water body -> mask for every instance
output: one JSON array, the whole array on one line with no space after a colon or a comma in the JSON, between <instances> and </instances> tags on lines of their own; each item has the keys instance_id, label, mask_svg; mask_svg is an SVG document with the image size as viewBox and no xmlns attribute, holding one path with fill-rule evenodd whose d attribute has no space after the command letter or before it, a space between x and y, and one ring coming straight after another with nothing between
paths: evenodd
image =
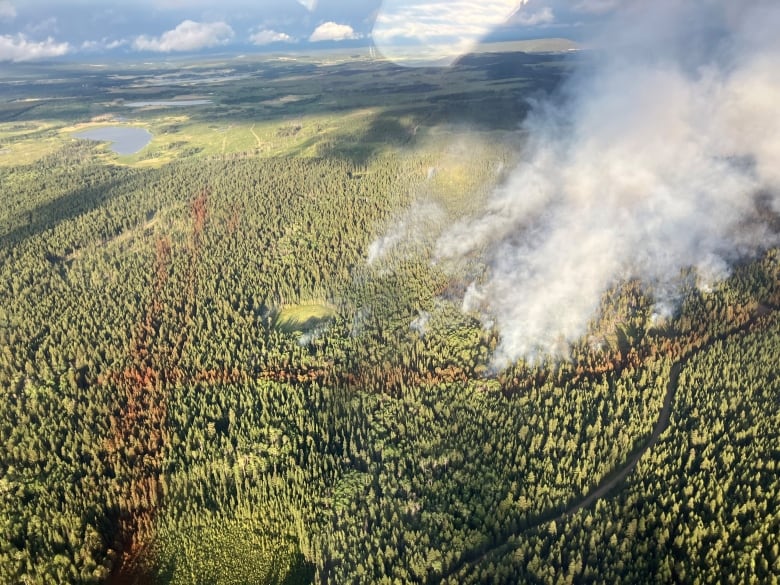
<instances>
[{"instance_id":1,"label":"water body","mask_svg":"<svg viewBox=\"0 0 780 585\"><path fill-rule=\"evenodd\" d=\"M127 155L136 153L148 145L152 138L152 134L145 129L134 127L108 127L96 128L75 134L76 138L107 142L110 142L110 148L116 153L122 155Z\"/></svg>"},{"instance_id":2,"label":"water body","mask_svg":"<svg viewBox=\"0 0 780 585\"><path fill-rule=\"evenodd\" d=\"M129 102L124 104L127 107L133 108L152 107L183 107L211 104L213 100L207 99L189 99L187 100L162 100L140 101Z\"/></svg>"}]
</instances>

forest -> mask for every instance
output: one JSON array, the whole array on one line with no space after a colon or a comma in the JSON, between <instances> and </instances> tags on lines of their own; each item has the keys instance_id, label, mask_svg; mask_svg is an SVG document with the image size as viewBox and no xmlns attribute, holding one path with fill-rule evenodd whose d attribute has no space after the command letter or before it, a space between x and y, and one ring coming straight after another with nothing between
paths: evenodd
<instances>
[{"instance_id":1,"label":"forest","mask_svg":"<svg viewBox=\"0 0 780 585\"><path fill-rule=\"evenodd\" d=\"M211 85L213 104L185 114L150 109L126 114L123 123L152 128L155 140L137 155L117 156L104 145L71 137L78 124L101 125L120 108L105 99L171 98L180 86L140 86L137 77L119 87L107 76L74 70L62 88L42 85L34 103L9 90L0 111L0 583L318 584L668 582L777 583L780 577L780 248L737 263L728 278L707 292L685 277L679 305L670 319L654 320L651 292L637 280L622 281L604 294L588 332L565 359L519 360L497 371L491 363L502 332L479 312L462 310L463 290L485 268L477 256L461 267L434 262L432 244L441 226L421 212L414 236L372 262L371 245L430 201L452 219L478 207L521 157L516 128L526 109L522 97L553 90L569 66L558 54L471 56L448 73L416 71L356 58L329 74L326 88L315 81L325 64L249 63L245 79ZM257 104L292 94L308 99ZM51 91L68 91L74 100L54 100ZM211 126L232 128L230 141ZM136 74L149 80L162 74L154 70Z\"/></svg>"}]
</instances>

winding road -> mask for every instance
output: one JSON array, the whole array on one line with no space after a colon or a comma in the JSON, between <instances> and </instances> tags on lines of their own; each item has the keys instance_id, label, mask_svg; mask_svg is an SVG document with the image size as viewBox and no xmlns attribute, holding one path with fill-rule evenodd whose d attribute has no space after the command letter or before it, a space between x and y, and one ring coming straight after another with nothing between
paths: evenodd
<instances>
[{"instance_id":1,"label":"winding road","mask_svg":"<svg viewBox=\"0 0 780 585\"><path fill-rule=\"evenodd\" d=\"M625 462L621 468L609 475L589 494L585 498L566 510L566 511L558 517L562 517L573 514L582 509L587 508L597 500L604 497L621 483L633 470L644 454L655 445L663 432L668 426L671 414L671 405L678 386L679 375L683 364L690 356L686 356L672 365L663 404L652 433L648 441ZM696 351L701 351L705 346ZM706 345L711 345L712 341Z\"/></svg>"},{"instance_id":2,"label":"winding road","mask_svg":"<svg viewBox=\"0 0 780 585\"><path fill-rule=\"evenodd\" d=\"M602 479L601 483L582 499L572 504L562 512L555 514L543 514L533 523L518 531L506 535L502 542L482 552L466 551L458 562L444 574L429 578L428 583L442 583L456 576L465 570L474 567L491 555L501 555L512 551L516 547L510 539L547 523L560 520L590 506L598 500L606 496L623 482L632 472L640 460L658 441L661 435L669 425L671 414L671 407L678 388L679 376L685 363L698 353L706 350L716 343L747 332L759 319L777 310L774 306L760 305L753 315L743 324L708 339L705 343L687 350L672 365L663 404L651 435L640 448L635 451L624 463Z\"/></svg>"}]
</instances>

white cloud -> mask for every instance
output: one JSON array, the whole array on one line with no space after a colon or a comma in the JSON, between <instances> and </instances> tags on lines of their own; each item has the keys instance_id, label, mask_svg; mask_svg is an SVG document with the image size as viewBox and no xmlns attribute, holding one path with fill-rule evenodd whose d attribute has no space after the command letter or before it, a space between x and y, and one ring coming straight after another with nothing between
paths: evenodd
<instances>
[{"instance_id":1,"label":"white cloud","mask_svg":"<svg viewBox=\"0 0 780 585\"><path fill-rule=\"evenodd\" d=\"M548 7L545 7L540 10L535 12L527 13L524 11L519 12L513 20L514 23L524 26L536 26L553 22L555 18L552 9Z\"/></svg>"},{"instance_id":2,"label":"white cloud","mask_svg":"<svg viewBox=\"0 0 780 585\"><path fill-rule=\"evenodd\" d=\"M128 43L127 39L112 40L105 38L99 41L88 40L83 42L81 46L81 50L86 51L115 50L114 49L127 45Z\"/></svg>"},{"instance_id":3,"label":"white cloud","mask_svg":"<svg viewBox=\"0 0 780 585\"><path fill-rule=\"evenodd\" d=\"M291 36L285 33L267 29L261 30L251 35L250 38L251 42L256 45L263 45L278 42L292 42L295 40Z\"/></svg>"},{"instance_id":4,"label":"white cloud","mask_svg":"<svg viewBox=\"0 0 780 585\"><path fill-rule=\"evenodd\" d=\"M317 0L298 0L299 3L310 11L316 10L315 9L317 5Z\"/></svg>"},{"instance_id":5,"label":"white cloud","mask_svg":"<svg viewBox=\"0 0 780 585\"><path fill-rule=\"evenodd\" d=\"M318 26L309 38L310 42L327 41L338 41L356 39L360 37L351 26L339 24L331 21L328 21Z\"/></svg>"},{"instance_id":6,"label":"white cloud","mask_svg":"<svg viewBox=\"0 0 780 585\"><path fill-rule=\"evenodd\" d=\"M421 2L409 0L387 0L378 14L372 34L375 44L387 57L400 59L409 52L398 49L401 45L415 49L417 59L424 61L428 59L443 59L451 61L468 51L494 28L504 23L529 0L428 0ZM542 17L547 17L546 12L541 10Z\"/></svg>"},{"instance_id":7,"label":"white cloud","mask_svg":"<svg viewBox=\"0 0 780 585\"><path fill-rule=\"evenodd\" d=\"M174 29L164 33L159 37L150 37L143 35L136 38L132 45L136 50L143 51L169 52L176 51L194 51L224 44L234 37L234 30L224 22L201 23L189 20L185 20Z\"/></svg>"},{"instance_id":8,"label":"white cloud","mask_svg":"<svg viewBox=\"0 0 780 585\"><path fill-rule=\"evenodd\" d=\"M15 36L9 35L0 35L0 62L5 61L19 62L61 56L67 54L70 50L70 45L67 43L57 43L52 38L48 38L44 41L40 42L29 41L24 35L20 34Z\"/></svg>"},{"instance_id":9,"label":"white cloud","mask_svg":"<svg viewBox=\"0 0 780 585\"><path fill-rule=\"evenodd\" d=\"M15 19L17 15L16 9L12 3L8 0L0 0L0 22L9 22Z\"/></svg>"}]
</instances>

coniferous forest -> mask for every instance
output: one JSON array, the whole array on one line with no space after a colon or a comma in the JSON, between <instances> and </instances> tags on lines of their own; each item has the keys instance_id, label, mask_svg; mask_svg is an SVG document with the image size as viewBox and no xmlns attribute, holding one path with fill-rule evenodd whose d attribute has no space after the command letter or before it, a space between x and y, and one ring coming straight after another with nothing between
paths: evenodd
<instances>
[{"instance_id":1,"label":"coniferous forest","mask_svg":"<svg viewBox=\"0 0 780 585\"><path fill-rule=\"evenodd\" d=\"M476 209L522 157L523 137L515 129L526 112L525 97L553 91L569 67L559 54L472 55L447 72L406 69L361 59L335 65L246 62L246 77L209 86L213 103L184 112L141 108L117 123L148 127L156 137L139 155L117 156L104 145L71 136L80 124L102 125L119 107L111 100L136 98L137 80L163 74L146 70L124 86L95 72L69 71L66 81L38 86L35 102L22 101L19 86L8 84L0 110L0 566L1 583L339 584L464 583L777 583L780 573L780 249L771 248L735 264L729 277L707 291L684 284L673 315L654 320L652 293L636 279L620 282L604 294L588 334L563 358L516 362L497 370L491 362L502 332L480 312L463 310L463 291L484 269L478 254L457 265L434 261L433 245L443 217L424 214L421 202L434 202L447 221ZM371 246L400 224L415 224L392 252L370 262ZM179 89L154 85L156 99L174 97ZM69 92L75 99L60 101L51 92Z\"/></svg>"}]
</instances>

